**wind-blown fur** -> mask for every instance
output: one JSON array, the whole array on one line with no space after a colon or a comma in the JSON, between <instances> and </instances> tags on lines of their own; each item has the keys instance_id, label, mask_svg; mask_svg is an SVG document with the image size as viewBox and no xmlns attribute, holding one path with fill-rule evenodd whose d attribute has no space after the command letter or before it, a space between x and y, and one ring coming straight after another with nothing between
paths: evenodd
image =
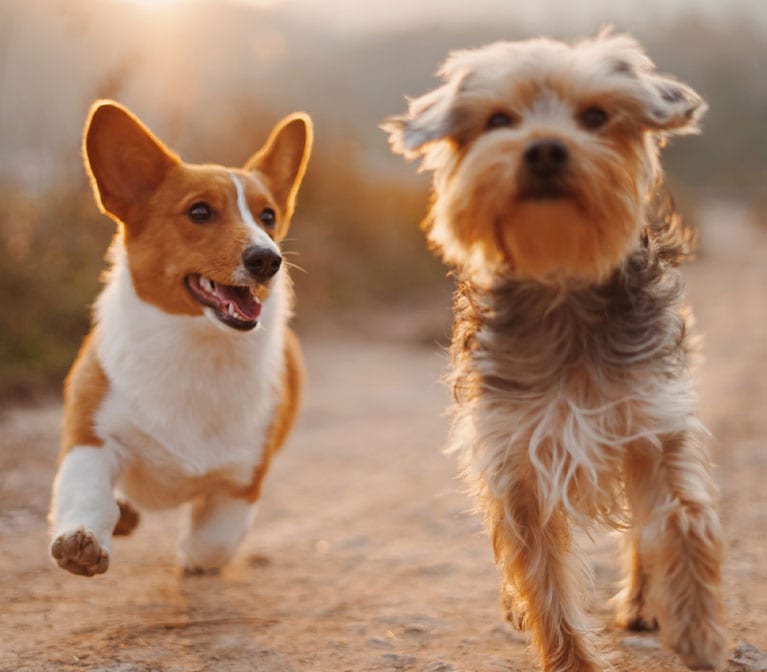
<instances>
[{"instance_id":1,"label":"wind-blown fur","mask_svg":"<svg viewBox=\"0 0 767 672\"><path fill-rule=\"evenodd\" d=\"M450 447L459 453L471 483L486 506L486 518L497 559L504 569L506 605L513 622L532 628L538 645L548 651L546 670L582 670L571 659L599 660L593 651L571 652L563 638L550 635L565 628L586 629L586 620L572 601L583 583L583 568L572 550L568 520L587 526L590 518L623 529L635 525L631 538L646 558L627 579L619 618L626 627L643 629L660 620L665 641L679 651L691 665L707 667L721 658L722 640L719 565L722 553L721 532L713 507L715 494L702 444L706 431L696 416L696 398L689 368L697 350L680 274L674 264L689 252L688 237L676 218L653 221L642 232L640 244L605 283L572 291L508 277L498 279L490 289L474 283L470 276L459 275L449 378L456 403ZM554 552L520 562L533 587L546 575L555 579L545 599L551 606L546 611L531 607L535 590L519 577L518 558L550 543ZM702 561L704 576L689 576L683 563L668 560L678 542L673 528L680 523L691 530L688 562ZM698 618L704 642L687 641L680 629L685 620ZM568 598L559 614L551 590ZM649 573L655 593L637 587ZM627 553L629 565L636 550L630 543Z\"/></svg>"},{"instance_id":2,"label":"wind-blown fur","mask_svg":"<svg viewBox=\"0 0 767 672\"><path fill-rule=\"evenodd\" d=\"M692 668L714 668L723 662L726 639L720 590L723 546L710 470L691 372L697 348L678 264L692 253L692 237L658 187L663 181L657 152L667 134L695 133L706 105L691 88L658 72L633 38L605 33L572 46L544 39L494 45L452 54L440 71L445 84L411 102L408 113L385 123L393 151L422 160L422 168L434 171L434 196L425 227L429 240L445 261L455 266L458 283L449 380L455 399L450 448L458 454L484 513L503 583L504 602L511 622L530 630L545 672L594 672L604 667L578 600L585 568L573 545L571 523L587 526L591 521L626 530L625 581L616 602L618 624L635 630L660 627L662 639Z\"/></svg>"},{"instance_id":3,"label":"wind-blown fur","mask_svg":"<svg viewBox=\"0 0 767 672\"><path fill-rule=\"evenodd\" d=\"M506 491L508 448L523 444L536 474L537 488L547 519L559 505L573 518L597 517L614 524L624 519L620 498L622 462L626 451L637 444L646 450L660 451L664 437L686 432L703 433L704 429L695 417L696 402L687 367L696 345L689 333L690 312L684 304L681 276L670 262L684 252L686 236L677 219L670 222L664 218L650 223L643 232L641 244L605 284L568 292L536 282L502 278L489 290L475 285L470 277L460 277L456 301L450 380L457 406L453 448L460 449L475 412L483 418L475 429L479 439L471 447L473 469L484 475L495 497Z\"/></svg>"}]
</instances>

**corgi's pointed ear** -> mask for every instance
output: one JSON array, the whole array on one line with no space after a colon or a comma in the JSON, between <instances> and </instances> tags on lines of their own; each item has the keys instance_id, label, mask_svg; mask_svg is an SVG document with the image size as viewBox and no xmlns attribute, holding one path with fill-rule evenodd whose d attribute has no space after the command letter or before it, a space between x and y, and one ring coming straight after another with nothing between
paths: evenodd
<instances>
[{"instance_id":1,"label":"corgi's pointed ear","mask_svg":"<svg viewBox=\"0 0 767 672\"><path fill-rule=\"evenodd\" d=\"M102 210L106 213L130 226L140 217L141 207L163 180L169 170L180 163L180 159L155 137L145 125L127 109L112 101L102 100L96 102L92 107L85 126L83 145L83 152L86 169L91 179L96 199Z\"/></svg>"},{"instance_id":2,"label":"corgi's pointed ear","mask_svg":"<svg viewBox=\"0 0 767 672\"><path fill-rule=\"evenodd\" d=\"M267 179L269 186L286 221L292 216L295 206L296 196L307 167L313 142L313 126L311 118L306 113L296 113L282 119L275 127L263 147L251 157L245 165L246 170L257 171Z\"/></svg>"}]
</instances>

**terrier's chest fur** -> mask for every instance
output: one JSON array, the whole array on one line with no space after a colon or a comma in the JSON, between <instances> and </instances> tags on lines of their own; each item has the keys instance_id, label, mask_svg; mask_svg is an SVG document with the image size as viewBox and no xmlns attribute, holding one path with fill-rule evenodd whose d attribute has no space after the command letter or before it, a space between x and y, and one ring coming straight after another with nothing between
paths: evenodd
<instances>
[{"instance_id":1,"label":"terrier's chest fur","mask_svg":"<svg viewBox=\"0 0 767 672\"><path fill-rule=\"evenodd\" d=\"M548 513L563 503L573 517L595 517L614 522L620 519L621 466L627 451L659 450L663 437L701 428L694 415L696 400L689 373L689 361L695 350L695 339L690 336L690 313L685 304L680 274L662 254L672 251L648 229L641 245L605 283L572 292L534 282L499 278L491 288L480 288L468 278L461 282L457 295L450 381L458 404L453 448L473 452L472 463L481 470L518 463L517 473L525 474L531 466ZM499 492L506 486L498 481Z\"/></svg>"}]
</instances>

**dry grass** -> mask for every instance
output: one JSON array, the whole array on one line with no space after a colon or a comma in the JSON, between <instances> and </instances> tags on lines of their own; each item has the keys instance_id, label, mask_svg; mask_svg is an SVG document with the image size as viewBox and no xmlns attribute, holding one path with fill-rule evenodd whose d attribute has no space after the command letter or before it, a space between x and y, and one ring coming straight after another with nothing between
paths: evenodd
<instances>
[{"instance_id":1,"label":"dry grass","mask_svg":"<svg viewBox=\"0 0 767 672\"><path fill-rule=\"evenodd\" d=\"M328 143L334 151L317 149L299 199L299 209L285 247L298 292L299 324L369 305L401 303L428 292L445 282L443 270L427 251L417 224L426 207L426 189L417 181L404 182L372 176L362 168L353 144ZM89 307L98 292L103 258L114 229L112 222L98 213L84 177L35 195L9 184L0 186L3 207L0 211L0 256L4 261L0 289L0 398L24 399L58 387L89 325ZM240 132L235 125L229 135L236 139ZM268 128L268 124L254 124L255 129Z\"/></svg>"}]
</instances>

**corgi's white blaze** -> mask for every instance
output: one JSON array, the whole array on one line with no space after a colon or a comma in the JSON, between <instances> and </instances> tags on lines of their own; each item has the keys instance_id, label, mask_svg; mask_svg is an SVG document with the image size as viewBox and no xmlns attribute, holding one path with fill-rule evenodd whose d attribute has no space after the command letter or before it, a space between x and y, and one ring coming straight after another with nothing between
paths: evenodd
<instances>
[{"instance_id":1,"label":"corgi's white blaze","mask_svg":"<svg viewBox=\"0 0 767 672\"><path fill-rule=\"evenodd\" d=\"M117 486L132 500L146 508L170 508L219 487L231 490L250 484L255 467L260 463L266 434L275 411L284 363L284 326L289 316L289 299L283 272L275 276L269 298L264 303L260 319L263 328L244 333L229 329L223 330L205 317L174 315L141 300L135 292L125 251L119 242L112 251L114 263L108 283L96 302L97 357L110 382L108 393L95 418L95 432L108 440L102 450L112 452L119 471Z\"/></svg>"},{"instance_id":2,"label":"corgi's white blaze","mask_svg":"<svg viewBox=\"0 0 767 672\"><path fill-rule=\"evenodd\" d=\"M276 244L256 222L248 206L246 201L244 188L240 177L230 171L230 176L234 184L237 196L237 204L241 219L251 233L251 244L266 247L279 254L280 250Z\"/></svg>"}]
</instances>

